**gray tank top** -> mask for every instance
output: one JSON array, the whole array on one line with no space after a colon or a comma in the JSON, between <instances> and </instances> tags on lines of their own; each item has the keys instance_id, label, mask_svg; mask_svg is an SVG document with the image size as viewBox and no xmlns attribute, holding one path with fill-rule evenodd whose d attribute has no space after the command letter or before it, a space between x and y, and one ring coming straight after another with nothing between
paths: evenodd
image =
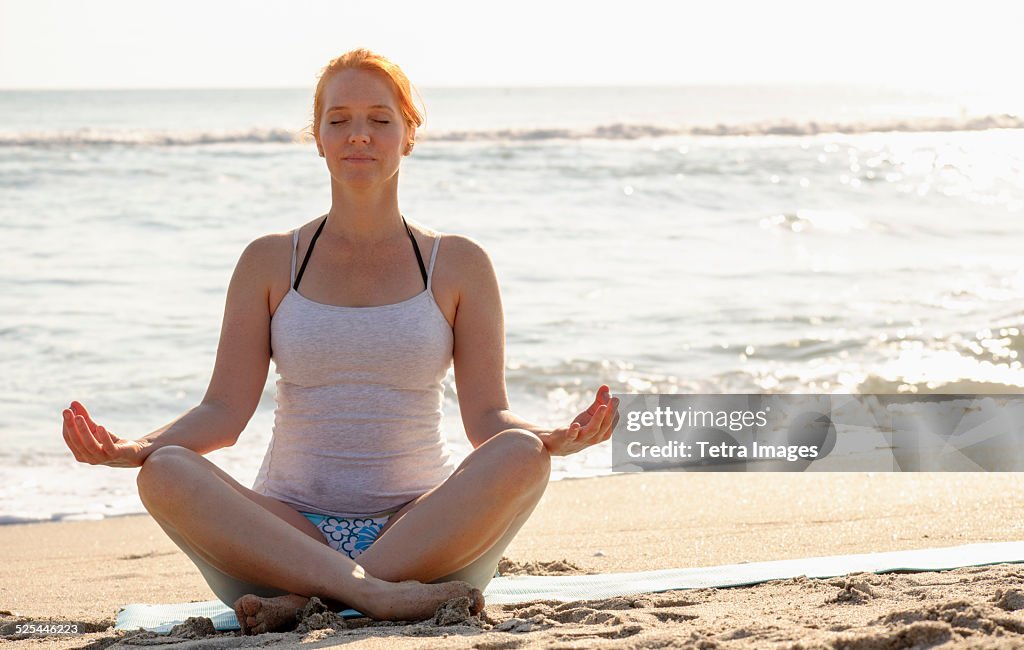
<instances>
[{"instance_id":1,"label":"gray tank top","mask_svg":"<svg viewBox=\"0 0 1024 650\"><path fill-rule=\"evenodd\" d=\"M445 481L455 468L440 428L444 390L442 382L452 362L454 335L432 294L431 282L440 236L435 238L426 275L426 290L399 303L367 307L351 307L323 304L306 298L295 288L297 231L293 233L290 288L271 319L271 350L278 375L273 435L252 489L304 511L337 516L372 516L391 512Z\"/></svg>"}]
</instances>

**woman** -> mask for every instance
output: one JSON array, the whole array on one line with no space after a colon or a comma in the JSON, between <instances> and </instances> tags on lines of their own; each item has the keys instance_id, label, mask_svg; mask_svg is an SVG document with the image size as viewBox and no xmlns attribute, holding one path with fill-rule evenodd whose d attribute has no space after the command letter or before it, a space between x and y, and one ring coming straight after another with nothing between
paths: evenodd
<instances>
[{"instance_id":1,"label":"woman","mask_svg":"<svg viewBox=\"0 0 1024 650\"><path fill-rule=\"evenodd\" d=\"M138 487L143 504L168 535L194 561L218 598L235 609L244 634L293 626L296 612L315 594L331 607L351 606L375 618L401 620L428 618L448 598L469 596L475 613L502 553L532 511L547 485L551 455L566 455L608 439L617 419L617 402L602 385L593 403L567 426L548 429L523 421L509 411L504 378L504 334L500 293L489 257L473 240L408 225L397 205L400 160L412 152L422 117L413 105L409 81L397 66L371 51L353 50L332 61L322 73L315 92L312 133L331 176L331 210L290 233L266 235L250 243L240 257L229 285L214 373L202 403L172 423L137 440L121 439L95 423L79 401L64 411L63 437L79 462L139 468ZM273 437L253 489L243 487L202 455L235 443L258 405L272 356L280 374ZM453 361L462 420L474 449L457 469L451 465L439 430L444 376Z\"/></svg>"}]
</instances>

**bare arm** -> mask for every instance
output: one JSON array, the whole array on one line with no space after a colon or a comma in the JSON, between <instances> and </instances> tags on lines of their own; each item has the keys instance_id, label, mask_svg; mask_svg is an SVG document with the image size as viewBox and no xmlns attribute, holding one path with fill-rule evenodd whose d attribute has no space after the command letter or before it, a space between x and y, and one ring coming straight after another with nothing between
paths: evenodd
<instances>
[{"instance_id":1,"label":"bare arm","mask_svg":"<svg viewBox=\"0 0 1024 650\"><path fill-rule=\"evenodd\" d=\"M264 237L249 244L240 257L230 282L225 303L225 310L214 369L210 383L201 403L174 421L140 439L146 446L144 457L161 446L180 445L202 454L235 444L258 405L266 381L271 355L268 269L272 242Z\"/></svg>"},{"instance_id":2,"label":"bare arm","mask_svg":"<svg viewBox=\"0 0 1024 650\"><path fill-rule=\"evenodd\" d=\"M492 264L485 251L474 241L461 237L452 237L452 248L460 266L459 277L464 279L460 288L454 327L454 366L460 409L467 436L475 449L495 435L508 428L526 429L537 435L552 454L567 455L607 440L618 420L618 398L611 398L609 386L603 385L597 390L594 402L566 427L544 427L523 420L510 411L505 378L504 337L503 312L499 288Z\"/></svg>"},{"instance_id":3,"label":"bare arm","mask_svg":"<svg viewBox=\"0 0 1024 650\"><path fill-rule=\"evenodd\" d=\"M120 467L140 467L150 453L163 446L178 445L203 454L234 444L256 409L266 381L270 358L270 332L269 293L273 240L266 236L249 244L240 257L230 281L214 371L208 389L201 403L170 423L136 440L125 440L114 435L94 423L82 403L73 402L64 414L64 438L79 462Z\"/></svg>"},{"instance_id":4,"label":"bare arm","mask_svg":"<svg viewBox=\"0 0 1024 650\"><path fill-rule=\"evenodd\" d=\"M163 446L175 445L187 448L204 455L215 450L233 445L241 431L236 432L237 422L233 415L223 406L214 402L204 401L172 422L138 439L142 448L139 454L140 466L152 452Z\"/></svg>"},{"instance_id":5,"label":"bare arm","mask_svg":"<svg viewBox=\"0 0 1024 650\"><path fill-rule=\"evenodd\" d=\"M453 236L444 239L450 246L451 254L459 260L459 276L465 280L460 289L454 327L454 369L461 415L467 436L475 449L496 434L508 428L522 428L538 434L549 433L550 429L523 420L510 411L505 379L504 332L503 308L496 275L488 255L478 243L465 237Z\"/></svg>"},{"instance_id":6,"label":"bare arm","mask_svg":"<svg viewBox=\"0 0 1024 650\"><path fill-rule=\"evenodd\" d=\"M553 429L528 422L520 418L511 411L506 409L493 409L482 414L477 418L479 432L489 432L488 438L499 432L511 428L525 429L539 435L550 434ZM474 447L480 445L475 443Z\"/></svg>"}]
</instances>

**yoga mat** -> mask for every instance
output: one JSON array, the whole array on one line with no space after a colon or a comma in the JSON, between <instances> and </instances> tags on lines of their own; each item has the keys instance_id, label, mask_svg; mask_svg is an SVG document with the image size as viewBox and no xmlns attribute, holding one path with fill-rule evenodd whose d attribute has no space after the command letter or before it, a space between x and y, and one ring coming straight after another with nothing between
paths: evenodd
<instances>
[{"instance_id":1,"label":"yoga mat","mask_svg":"<svg viewBox=\"0 0 1024 650\"><path fill-rule=\"evenodd\" d=\"M494 578L484 592L487 604L506 604L543 599L563 601L588 600L640 593L652 593L680 589L743 586L796 577L825 578L860 572L928 571L1006 563L1024 563L1024 541L965 545L953 547L810 558L643 572L561 576L507 576ZM218 631L238 630L239 626L233 611L218 600L195 603L155 605L133 604L118 609L116 629L131 630L142 628L163 634L192 615L209 617ZM349 609L339 613L346 618L362 616L359 612Z\"/></svg>"}]
</instances>

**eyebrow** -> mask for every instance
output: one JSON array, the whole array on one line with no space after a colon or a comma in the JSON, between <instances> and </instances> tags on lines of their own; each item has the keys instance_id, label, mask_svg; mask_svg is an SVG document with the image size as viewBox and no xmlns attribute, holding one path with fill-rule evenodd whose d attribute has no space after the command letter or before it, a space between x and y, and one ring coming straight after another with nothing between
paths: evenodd
<instances>
[{"instance_id":1,"label":"eyebrow","mask_svg":"<svg viewBox=\"0 0 1024 650\"><path fill-rule=\"evenodd\" d=\"M385 105L378 104L368 107L371 109L383 109L394 112L389 106ZM327 109L326 112L331 112L337 110L345 110L351 108L347 106L332 106Z\"/></svg>"}]
</instances>

